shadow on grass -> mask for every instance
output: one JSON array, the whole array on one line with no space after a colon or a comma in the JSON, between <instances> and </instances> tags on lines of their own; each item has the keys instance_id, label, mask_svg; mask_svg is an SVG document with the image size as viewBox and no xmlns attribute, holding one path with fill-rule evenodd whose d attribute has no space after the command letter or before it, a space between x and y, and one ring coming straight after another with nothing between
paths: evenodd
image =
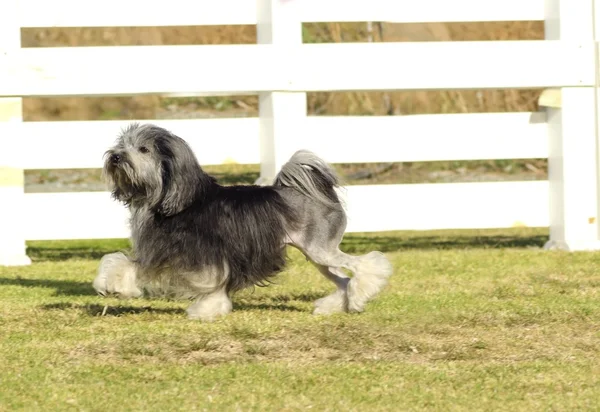
<instances>
[{"instance_id":1,"label":"shadow on grass","mask_svg":"<svg viewBox=\"0 0 600 412\"><path fill-rule=\"evenodd\" d=\"M18 278L0 278L0 286L5 285L20 286L28 288L46 288L55 290L55 296L84 296L97 295L92 286L91 282L85 282L61 280L37 279L25 279L17 277Z\"/></svg>"},{"instance_id":2,"label":"shadow on grass","mask_svg":"<svg viewBox=\"0 0 600 412\"><path fill-rule=\"evenodd\" d=\"M174 314L179 315L185 312L184 310L179 308L157 308L149 306L140 307L130 306L121 306L93 304L86 305L63 302L61 303L48 304L40 306L41 309L46 310L61 310L65 311L70 310L79 310L90 316L121 316L141 314L145 313L166 314Z\"/></svg>"},{"instance_id":3,"label":"shadow on grass","mask_svg":"<svg viewBox=\"0 0 600 412\"><path fill-rule=\"evenodd\" d=\"M271 297L271 299L276 302L287 302L294 301L309 302L313 302L316 300L325 296L330 292L302 292L298 293L281 294Z\"/></svg>"},{"instance_id":4,"label":"shadow on grass","mask_svg":"<svg viewBox=\"0 0 600 412\"><path fill-rule=\"evenodd\" d=\"M234 300L233 305L233 311L253 311L257 310L264 311L272 311L295 312L304 312L305 310L291 305L280 303L276 304L268 303L254 303L250 302L236 303Z\"/></svg>"},{"instance_id":5,"label":"shadow on grass","mask_svg":"<svg viewBox=\"0 0 600 412\"><path fill-rule=\"evenodd\" d=\"M327 295L327 293L311 292L301 293L280 294L269 296L271 295L263 295L255 298L253 295L240 296L237 301L234 295L233 300L233 304L234 310L256 310L302 312L307 311L292 304L295 302L304 303L311 303Z\"/></svg>"},{"instance_id":6,"label":"shadow on grass","mask_svg":"<svg viewBox=\"0 0 600 412\"><path fill-rule=\"evenodd\" d=\"M43 305L39 307L44 310L55 310L66 311L75 310L84 312L87 316L113 316L115 317L148 313L159 314L185 315L185 310L180 308L158 308L150 306L145 306L141 307L133 306L91 304L85 305L65 302L57 303ZM233 308L234 311L246 311L259 310L293 312L303 312L304 310L290 305L280 304L254 303L249 303L234 303Z\"/></svg>"},{"instance_id":7,"label":"shadow on grass","mask_svg":"<svg viewBox=\"0 0 600 412\"><path fill-rule=\"evenodd\" d=\"M261 303L271 303L275 304L286 303L295 301L306 302L312 302L327 295L327 292L292 292L284 294L266 295L262 295L255 298L255 289L248 288L244 293L244 295L238 295L240 300L249 301L253 300L261 301ZM279 286L276 283L266 288L275 289Z\"/></svg>"}]
</instances>

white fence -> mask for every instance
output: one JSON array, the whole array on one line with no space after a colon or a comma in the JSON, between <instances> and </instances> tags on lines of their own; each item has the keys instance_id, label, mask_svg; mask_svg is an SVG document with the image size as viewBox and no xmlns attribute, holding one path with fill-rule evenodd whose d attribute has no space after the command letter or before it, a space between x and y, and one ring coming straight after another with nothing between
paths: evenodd
<instances>
[{"instance_id":1,"label":"white fence","mask_svg":"<svg viewBox=\"0 0 600 412\"><path fill-rule=\"evenodd\" d=\"M262 177L271 177L294 150L307 147L331 162L367 162L550 158L550 181L443 184L348 186L349 231L378 231L404 229L483 228L522 226L551 226L551 245L575 250L599 247L597 183L597 56L594 0L210 0L175 0L160 4L137 0L105 0L93 3L71 0L4 0L0 17L0 202L0 264L26 264L25 240L127 237L126 211L105 193L23 194L23 169L101 167L102 156L124 122L112 121L66 122L21 122L21 96L131 95L153 93L260 94L259 118L156 121L190 141L202 164L260 163ZM550 106L539 113L452 114L372 117L311 117L306 115L306 91L465 89L489 89L493 88L547 88L554 99ZM546 20L546 41L515 41L335 44L302 44L301 22L375 21L422 22L517 21L521 20ZM216 25L224 24L257 24L259 45L30 48L20 48L20 27Z\"/></svg>"}]
</instances>

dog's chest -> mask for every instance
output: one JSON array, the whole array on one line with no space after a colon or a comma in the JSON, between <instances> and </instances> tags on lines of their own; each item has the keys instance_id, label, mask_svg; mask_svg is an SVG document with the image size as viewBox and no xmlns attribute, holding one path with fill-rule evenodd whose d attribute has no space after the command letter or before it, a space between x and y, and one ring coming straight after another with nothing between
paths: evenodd
<instances>
[{"instance_id":1,"label":"dog's chest","mask_svg":"<svg viewBox=\"0 0 600 412\"><path fill-rule=\"evenodd\" d=\"M149 225L152 225L153 215L145 208L136 208L131 210L130 225L131 234L132 240L134 244L138 244L143 238L148 236L147 232L150 230Z\"/></svg>"}]
</instances>

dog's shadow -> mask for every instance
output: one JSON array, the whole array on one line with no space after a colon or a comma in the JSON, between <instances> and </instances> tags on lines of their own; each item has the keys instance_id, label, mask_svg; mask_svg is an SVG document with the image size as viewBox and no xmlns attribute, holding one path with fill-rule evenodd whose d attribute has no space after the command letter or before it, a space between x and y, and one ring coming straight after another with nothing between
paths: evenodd
<instances>
[{"instance_id":1,"label":"dog's shadow","mask_svg":"<svg viewBox=\"0 0 600 412\"><path fill-rule=\"evenodd\" d=\"M233 311L271 311L294 312L302 312L306 310L295 304L312 302L326 295L326 293L312 292L267 295L246 295L237 299L233 296ZM134 315L144 313L164 313L180 315L185 310L180 308L158 308L151 306L142 306L103 304L77 304L66 302L41 305L42 310L80 310L90 316L119 316ZM53 290L52 296L97 296L90 282L85 282L66 280L34 279L18 278L0 278L0 286L8 285L29 288L44 288Z\"/></svg>"},{"instance_id":2,"label":"dog's shadow","mask_svg":"<svg viewBox=\"0 0 600 412\"><path fill-rule=\"evenodd\" d=\"M303 312L307 311L294 303L311 303L327 295L327 292L301 292L299 293L292 293L268 295L258 295L256 296L252 294L241 297L236 301L235 295L233 298L233 310L249 311L260 310L272 311L271 310L290 312Z\"/></svg>"},{"instance_id":3,"label":"dog's shadow","mask_svg":"<svg viewBox=\"0 0 600 412\"><path fill-rule=\"evenodd\" d=\"M60 311L76 310L81 311L88 315L93 317L100 316L112 316L116 317L130 315L136 315L145 313L164 314L174 314L178 315L184 312L184 310L180 308L159 308L148 306L138 307L140 306L121 305L115 306L117 305L86 304L88 305L63 302L58 303L48 304L40 306L41 309L46 310L62 310Z\"/></svg>"},{"instance_id":4,"label":"dog's shadow","mask_svg":"<svg viewBox=\"0 0 600 412\"><path fill-rule=\"evenodd\" d=\"M89 316L112 316L117 317L147 313L181 315L185 313L185 308L161 308L152 306L149 299L150 304L143 306L135 306L128 304L80 304L64 302L41 305L41 310L57 310L66 311L75 310L80 311ZM292 312L305 312L306 310L294 304L295 302L302 303L313 302L327 294L314 292L308 293L279 294L269 297L265 296L247 297L237 300L233 297L233 311L269 311ZM56 289L55 296L82 296L97 295L87 283L68 281L53 281L29 279L0 279L0 284L14 284L29 287L47 287ZM176 301L183 302L186 306L192 301Z\"/></svg>"},{"instance_id":5,"label":"dog's shadow","mask_svg":"<svg viewBox=\"0 0 600 412\"><path fill-rule=\"evenodd\" d=\"M69 311L73 310L80 311L90 317L105 316L120 317L124 316L144 314L159 314L180 315L185 314L185 308L159 308L150 306L113 305L109 304L105 305L97 304L77 304L66 302L47 304L39 306L40 309L50 311L56 310L65 311ZM233 311L266 311L299 312L303 312L303 309L290 305L282 304L246 303L233 303Z\"/></svg>"},{"instance_id":6,"label":"dog's shadow","mask_svg":"<svg viewBox=\"0 0 600 412\"><path fill-rule=\"evenodd\" d=\"M288 304L283 304L279 303L275 304L267 303L260 303L246 302L240 303L233 301L233 311L270 311L293 312L302 312L306 311L301 308Z\"/></svg>"}]
</instances>

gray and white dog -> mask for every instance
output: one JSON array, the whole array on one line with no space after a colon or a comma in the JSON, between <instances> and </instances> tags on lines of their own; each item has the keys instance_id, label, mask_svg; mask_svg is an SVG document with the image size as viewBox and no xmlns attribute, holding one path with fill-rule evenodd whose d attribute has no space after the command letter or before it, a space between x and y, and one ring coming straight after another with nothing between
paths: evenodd
<instances>
[{"instance_id":1,"label":"gray and white dog","mask_svg":"<svg viewBox=\"0 0 600 412\"><path fill-rule=\"evenodd\" d=\"M123 298L140 297L144 292L151 296L194 299L187 311L189 318L211 321L232 311L231 295L240 289L264 284L285 266L285 249L288 244L298 248L337 289L334 293L316 301L314 313L361 312L368 301L381 291L392 272L392 266L381 252L373 252L360 256L351 256L338 249L346 228L346 215L336 192L338 180L333 170L322 160L309 151L297 151L282 168L271 186L223 186L202 170L192 150L183 139L157 125L136 123L123 130L116 143L105 154L104 172L111 186L113 197L129 207L131 214L131 257L119 252L106 255L102 258L93 286L97 292L105 296L114 294ZM354 276L348 277L343 270L350 270Z\"/></svg>"}]
</instances>

